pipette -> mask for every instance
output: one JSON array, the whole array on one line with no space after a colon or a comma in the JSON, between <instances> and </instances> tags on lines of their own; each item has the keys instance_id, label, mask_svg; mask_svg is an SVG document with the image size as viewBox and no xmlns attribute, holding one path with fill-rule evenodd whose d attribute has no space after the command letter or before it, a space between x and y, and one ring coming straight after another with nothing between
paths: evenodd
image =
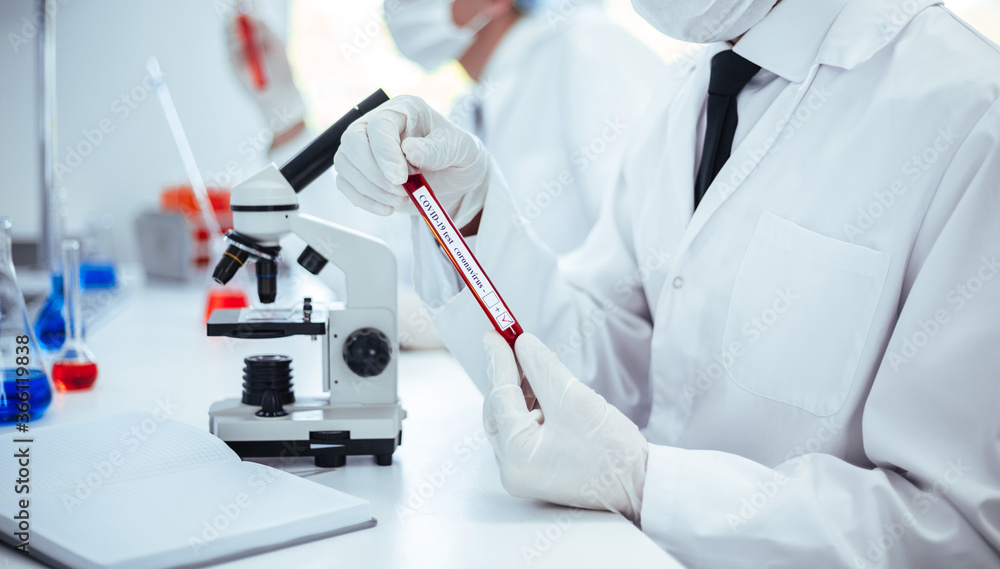
<instances>
[{"instance_id":1,"label":"pipette","mask_svg":"<svg viewBox=\"0 0 1000 569\"><path fill-rule=\"evenodd\" d=\"M152 79L153 87L157 94L188 177L202 215L205 226L209 233L213 247L222 247L222 240L218 238L222 233L210 201L206 186L198 168L195 158L166 84L156 56L151 56L147 61L147 69Z\"/></svg>"},{"instance_id":2,"label":"pipette","mask_svg":"<svg viewBox=\"0 0 1000 569\"><path fill-rule=\"evenodd\" d=\"M417 173L409 177L403 187L432 231L435 237L497 331L513 349L516 339L524 332L481 266L452 220L435 196L422 174Z\"/></svg>"},{"instance_id":3,"label":"pipette","mask_svg":"<svg viewBox=\"0 0 1000 569\"><path fill-rule=\"evenodd\" d=\"M222 232L210 200L206 186L197 165L193 152L166 84L156 56L151 56L147 62L147 68L165 115L178 151L180 155L205 226L208 232L211 258L219 258L225 250L225 243L220 237ZM209 285L206 303L208 315L216 306L243 307L248 305L245 293L239 290L230 291Z\"/></svg>"}]
</instances>

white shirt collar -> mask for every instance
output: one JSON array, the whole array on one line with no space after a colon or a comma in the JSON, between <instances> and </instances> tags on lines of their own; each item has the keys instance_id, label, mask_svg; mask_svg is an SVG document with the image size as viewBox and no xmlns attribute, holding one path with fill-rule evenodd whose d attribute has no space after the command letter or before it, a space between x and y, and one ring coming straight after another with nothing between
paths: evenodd
<instances>
[{"instance_id":1,"label":"white shirt collar","mask_svg":"<svg viewBox=\"0 0 1000 569\"><path fill-rule=\"evenodd\" d=\"M758 24L751 29L737 44L734 49L738 54L793 83L804 81L815 64L833 65L849 69L866 60L896 37L915 16L930 5L942 4L940 0L783 0Z\"/></svg>"}]
</instances>

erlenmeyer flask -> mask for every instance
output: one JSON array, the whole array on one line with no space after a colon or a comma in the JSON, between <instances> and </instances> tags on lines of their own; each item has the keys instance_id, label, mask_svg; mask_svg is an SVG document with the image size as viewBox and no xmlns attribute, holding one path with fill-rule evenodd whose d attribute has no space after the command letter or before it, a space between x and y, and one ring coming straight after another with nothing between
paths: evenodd
<instances>
[{"instance_id":1,"label":"erlenmeyer flask","mask_svg":"<svg viewBox=\"0 0 1000 569\"><path fill-rule=\"evenodd\" d=\"M80 263L80 244L78 240L70 239L62 242L62 264L64 268L64 317L66 323L65 342L52 367L52 379L58 391L75 391L92 387L97 377L98 369L93 355L84 340L79 271Z\"/></svg>"},{"instance_id":2,"label":"erlenmeyer flask","mask_svg":"<svg viewBox=\"0 0 1000 569\"><path fill-rule=\"evenodd\" d=\"M0 218L0 373L2 377L2 390L0 394L0 423L22 423L40 416L48 406L52 397L52 391L45 372L40 350L29 322L23 296L17 283L12 255L11 218Z\"/></svg>"}]
</instances>

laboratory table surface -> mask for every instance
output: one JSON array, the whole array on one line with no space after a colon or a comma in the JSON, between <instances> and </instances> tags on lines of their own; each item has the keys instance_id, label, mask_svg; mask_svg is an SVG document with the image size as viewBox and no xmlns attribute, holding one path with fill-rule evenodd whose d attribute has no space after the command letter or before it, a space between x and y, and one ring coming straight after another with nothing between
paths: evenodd
<instances>
[{"instance_id":1,"label":"laboratory table surface","mask_svg":"<svg viewBox=\"0 0 1000 569\"><path fill-rule=\"evenodd\" d=\"M681 566L623 517L611 513L572 509L510 496L501 485L495 458L482 428L482 397L457 362L445 351L403 352L400 362L399 395L409 417L403 423L403 443L395 453L392 466L376 466L372 457L349 457L345 467L319 470L309 458L258 460L344 492L368 499L378 523L374 528L217 565L221 568L254 568L293 567L309 569L413 567L573 567L638 567L677 568ZM208 430L208 407L215 400L240 396L244 357L262 353L282 353L293 357L295 392L303 396L320 394L321 342L302 337L268 340L244 340L206 337L203 319L204 288L194 285L137 284L110 308L113 313L91 332L88 342L99 363L99 377L92 391L56 394L45 416L33 422L33 427L99 418L130 410L167 413L169 418ZM0 551L1 567L44 567L9 548Z\"/></svg>"}]
</instances>

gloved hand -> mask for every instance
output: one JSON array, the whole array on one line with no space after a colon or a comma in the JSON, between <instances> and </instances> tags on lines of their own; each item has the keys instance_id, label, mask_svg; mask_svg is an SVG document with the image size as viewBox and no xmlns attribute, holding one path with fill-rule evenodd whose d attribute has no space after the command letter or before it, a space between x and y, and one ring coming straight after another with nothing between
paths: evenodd
<instances>
[{"instance_id":1,"label":"gloved hand","mask_svg":"<svg viewBox=\"0 0 1000 569\"><path fill-rule=\"evenodd\" d=\"M637 523L640 514L649 444L631 421L594 391L577 380L552 352L530 333L520 336L515 345L517 360L502 336L491 331L483 339L490 361L489 376L493 386L484 403L484 420L485 430L495 452L504 488L514 496L539 499L565 505L618 512ZM529 411L519 381L518 362L540 405L540 410Z\"/></svg>"},{"instance_id":2,"label":"gloved hand","mask_svg":"<svg viewBox=\"0 0 1000 569\"><path fill-rule=\"evenodd\" d=\"M266 68L266 83L263 89L259 89L253 81L245 59L244 43L236 15L227 22L226 35L230 66L240 82L251 96L265 117L269 127L278 139L283 134L296 128L303 122L305 111L303 100L294 82L284 43L270 29L264 22L249 15L251 27L261 48Z\"/></svg>"},{"instance_id":3,"label":"gloved hand","mask_svg":"<svg viewBox=\"0 0 1000 569\"><path fill-rule=\"evenodd\" d=\"M420 170L440 202L460 228L469 223L482 208L485 200L490 159L481 142L474 136L456 126L418 97L401 94L351 124L341 139L341 146L334 159L338 188L356 205L379 215L391 215L397 208L409 213L417 213L402 186L410 173Z\"/></svg>"}]
</instances>

